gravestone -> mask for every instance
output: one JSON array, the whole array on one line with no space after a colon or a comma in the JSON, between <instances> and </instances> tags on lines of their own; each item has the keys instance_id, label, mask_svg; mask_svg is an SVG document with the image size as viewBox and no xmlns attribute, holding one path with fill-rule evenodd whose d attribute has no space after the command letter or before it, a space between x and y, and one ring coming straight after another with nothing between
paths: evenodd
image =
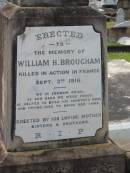
<instances>
[{"instance_id":1,"label":"gravestone","mask_svg":"<svg viewBox=\"0 0 130 173\"><path fill-rule=\"evenodd\" d=\"M85 1L77 1L77 6L53 7L21 7L11 3L7 3L1 10L1 33L1 37L4 42L1 46L3 69L2 83L3 86L1 106L3 105L2 115L3 119L1 127L2 129L3 140L8 150L16 150L18 151L43 148L54 148L68 146L75 146L87 144L102 143L107 142L108 123L107 119L107 99L106 70L105 66L106 62L105 57L106 50L105 45L105 17L86 6L78 6ZM31 2L32 6L48 2L49 6L53 1L16 1L15 4L27 6ZM59 6L61 2L65 5L67 1L54 1L52 3ZM69 1L70 4L76 1ZM92 16L99 16L96 19Z\"/></svg>"},{"instance_id":2,"label":"gravestone","mask_svg":"<svg viewBox=\"0 0 130 173\"><path fill-rule=\"evenodd\" d=\"M117 24L121 23L125 21L125 13L123 9L121 8L119 8L117 12L116 21Z\"/></svg>"},{"instance_id":3,"label":"gravestone","mask_svg":"<svg viewBox=\"0 0 130 173\"><path fill-rule=\"evenodd\" d=\"M123 0L118 0L117 7L118 8L123 8L125 13L125 19L128 20L130 19L130 12L129 14L130 10L130 1L129 0L125 0L121 1Z\"/></svg>"},{"instance_id":4,"label":"gravestone","mask_svg":"<svg viewBox=\"0 0 130 173\"><path fill-rule=\"evenodd\" d=\"M0 120L1 135L0 158L3 158L0 163L0 173L8 172L25 173L83 173L87 172L92 173L96 172L99 173L108 171L108 166L111 173L124 173L125 163L123 152L110 142L108 142L108 124L107 91L106 49L106 21L105 17L87 6L89 1L83 0L74 1L62 0L49 1L45 0L21 1L14 1L6 2L1 6L0 15L0 59L1 63L0 74L0 108L1 122Z\"/></svg>"},{"instance_id":5,"label":"gravestone","mask_svg":"<svg viewBox=\"0 0 130 173\"><path fill-rule=\"evenodd\" d=\"M101 0L103 7L110 8L111 7L112 8L116 7L118 0Z\"/></svg>"},{"instance_id":6,"label":"gravestone","mask_svg":"<svg viewBox=\"0 0 130 173\"><path fill-rule=\"evenodd\" d=\"M113 27L120 28L129 28L130 26L130 21L125 20L125 13L123 9L121 7L119 10L118 8L116 20L116 25Z\"/></svg>"}]
</instances>

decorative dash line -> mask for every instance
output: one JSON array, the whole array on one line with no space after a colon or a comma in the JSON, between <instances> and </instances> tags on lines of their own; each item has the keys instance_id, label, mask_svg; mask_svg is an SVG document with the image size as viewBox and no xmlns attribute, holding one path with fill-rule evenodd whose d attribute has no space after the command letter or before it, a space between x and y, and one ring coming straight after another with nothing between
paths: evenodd
<instances>
[{"instance_id":1,"label":"decorative dash line","mask_svg":"<svg viewBox=\"0 0 130 173\"><path fill-rule=\"evenodd\" d=\"M68 87L54 87L54 89L66 89Z\"/></svg>"},{"instance_id":2,"label":"decorative dash line","mask_svg":"<svg viewBox=\"0 0 130 173\"><path fill-rule=\"evenodd\" d=\"M55 113L66 113L68 111L58 111L56 112L52 112Z\"/></svg>"}]
</instances>

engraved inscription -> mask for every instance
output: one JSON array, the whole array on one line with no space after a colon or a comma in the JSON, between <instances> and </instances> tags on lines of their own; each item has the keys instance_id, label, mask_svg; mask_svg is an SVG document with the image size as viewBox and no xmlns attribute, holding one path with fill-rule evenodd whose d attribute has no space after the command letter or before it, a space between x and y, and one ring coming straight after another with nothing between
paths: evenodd
<instances>
[{"instance_id":1,"label":"engraved inscription","mask_svg":"<svg viewBox=\"0 0 130 173\"><path fill-rule=\"evenodd\" d=\"M101 78L102 74L101 65L101 46L100 33L95 32L92 26L59 26L57 27L26 27L25 32L17 37L17 72L16 95L16 122L15 135L22 137L25 143L43 141L57 140L79 138L84 137L95 136L97 130L102 128L102 89Z\"/></svg>"}]
</instances>

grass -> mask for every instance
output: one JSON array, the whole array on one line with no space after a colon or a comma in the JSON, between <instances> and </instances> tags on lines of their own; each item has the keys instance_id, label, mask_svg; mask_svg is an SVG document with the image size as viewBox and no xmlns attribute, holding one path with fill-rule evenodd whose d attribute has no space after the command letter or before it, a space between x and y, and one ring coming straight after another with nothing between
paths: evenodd
<instances>
[{"instance_id":1,"label":"grass","mask_svg":"<svg viewBox=\"0 0 130 173\"><path fill-rule=\"evenodd\" d=\"M130 62L130 52L109 52L108 55L108 59L110 60L119 59L123 59L129 62ZM119 42L118 44L117 41L113 40L108 38L107 42L107 46L120 46ZM111 20L107 22L107 27L108 29L112 28L115 24L116 23L112 20Z\"/></svg>"},{"instance_id":2,"label":"grass","mask_svg":"<svg viewBox=\"0 0 130 173\"><path fill-rule=\"evenodd\" d=\"M108 29L112 28L115 24L115 22L114 21L111 21L107 22L107 29Z\"/></svg>"},{"instance_id":3,"label":"grass","mask_svg":"<svg viewBox=\"0 0 130 173\"><path fill-rule=\"evenodd\" d=\"M116 52L112 52L110 53L109 51L108 56L109 61L110 60L117 59L123 59L129 62L130 62L130 52L118 52L120 53Z\"/></svg>"},{"instance_id":4,"label":"grass","mask_svg":"<svg viewBox=\"0 0 130 173\"><path fill-rule=\"evenodd\" d=\"M120 46L122 44L120 44L116 41L112 40L108 40L107 43L108 46Z\"/></svg>"}]
</instances>

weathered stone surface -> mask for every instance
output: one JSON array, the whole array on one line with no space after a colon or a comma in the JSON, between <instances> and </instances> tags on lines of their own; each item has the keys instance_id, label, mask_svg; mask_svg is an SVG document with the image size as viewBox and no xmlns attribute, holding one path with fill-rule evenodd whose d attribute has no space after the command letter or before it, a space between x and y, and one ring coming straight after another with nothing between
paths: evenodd
<instances>
[{"instance_id":1,"label":"weathered stone surface","mask_svg":"<svg viewBox=\"0 0 130 173\"><path fill-rule=\"evenodd\" d=\"M47 148L54 148L72 146L76 146L88 144L99 143L103 143L107 141L108 128L107 103L107 91L106 68L106 63L105 59L106 55L106 40L105 17L88 7L51 7L41 8L43 7L28 8L20 7L9 3L1 9L0 31L1 37L0 51L1 55L1 66L3 69L1 72L0 77L2 82L2 86L1 95L2 96L1 103L2 115L1 113L2 125L1 124L2 131L2 138L8 150L16 150L20 151L24 149L25 150L37 149L42 148L46 149ZM14 137L15 117L15 111L14 113L15 106L14 101L15 103L15 72L16 68L14 68L16 61L17 39L17 35L24 33L25 27L34 26L76 26L81 26L84 25L93 25L93 26L97 32L101 33L102 63L102 86L103 84L102 92L103 102L102 100L103 106L103 127L98 131L94 137L74 139L61 140L52 142L51 141L47 142L40 142L24 144L20 138Z\"/></svg>"},{"instance_id":2,"label":"weathered stone surface","mask_svg":"<svg viewBox=\"0 0 130 173\"><path fill-rule=\"evenodd\" d=\"M12 172L19 173L72 173L87 173L85 172L92 173L125 173L125 156L123 151L121 150L115 145L110 142L106 144L90 145L86 146L60 149L50 150L44 150L28 152L8 153L8 154L3 162L1 162L0 167L0 173L14 173Z\"/></svg>"},{"instance_id":3,"label":"weathered stone surface","mask_svg":"<svg viewBox=\"0 0 130 173\"><path fill-rule=\"evenodd\" d=\"M88 5L89 1L90 0L75 0L77 1L73 0L8 0L11 2L16 4L20 6L36 6L34 7L39 6L59 6L74 5L86 5L84 6Z\"/></svg>"},{"instance_id":4,"label":"weathered stone surface","mask_svg":"<svg viewBox=\"0 0 130 173\"><path fill-rule=\"evenodd\" d=\"M119 8L123 8L125 12L126 18L126 20L130 19L129 11L130 9L130 1L129 0L125 0L121 1L123 0L118 0L117 8L118 7Z\"/></svg>"},{"instance_id":5,"label":"weathered stone surface","mask_svg":"<svg viewBox=\"0 0 130 173\"><path fill-rule=\"evenodd\" d=\"M130 152L128 152L127 155L127 163L126 167L127 165L127 169L126 173L129 173L130 171Z\"/></svg>"}]
</instances>

